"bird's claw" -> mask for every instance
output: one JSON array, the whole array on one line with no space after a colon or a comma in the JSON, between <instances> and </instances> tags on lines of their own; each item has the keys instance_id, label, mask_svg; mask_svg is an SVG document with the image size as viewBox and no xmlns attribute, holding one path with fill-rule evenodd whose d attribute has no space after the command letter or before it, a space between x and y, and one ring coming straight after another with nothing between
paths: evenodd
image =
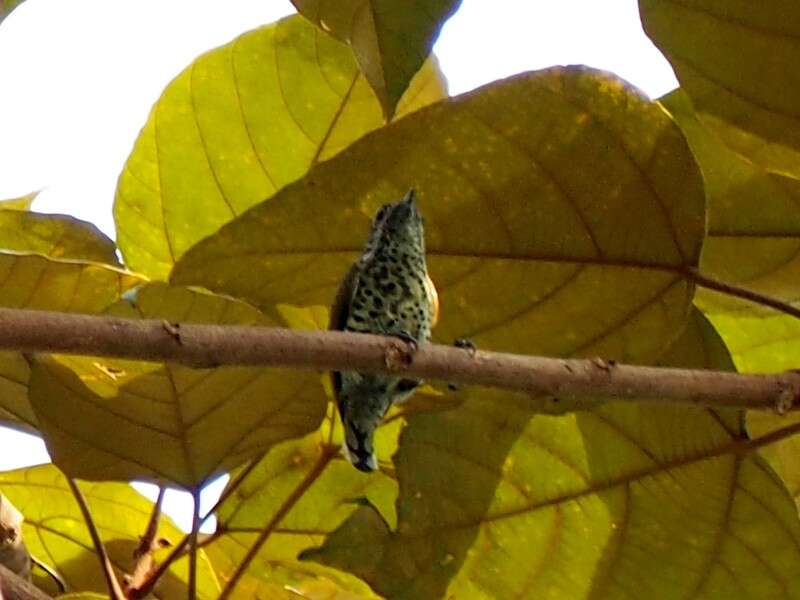
<instances>
[{"instance_id":1,"label":"bird's claw","mask_svg":"<svg viewBox=\"0 0 800 600\"><path fill-rule=\"evenodd\" d=\"M456 338L453 343L455 347L464 349L469 352L471 356L474 356L477 351L477 347L475 343L471 340L467 338Z\"/></svg>"}]
</instances>

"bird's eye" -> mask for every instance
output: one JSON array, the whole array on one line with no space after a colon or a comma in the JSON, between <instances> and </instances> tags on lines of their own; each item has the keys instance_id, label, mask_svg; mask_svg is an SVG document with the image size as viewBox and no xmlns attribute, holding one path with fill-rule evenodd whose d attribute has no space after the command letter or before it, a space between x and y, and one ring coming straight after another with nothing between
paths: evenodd
<instances>
[{"instance_id":1,"label":"bird's eye","mask_svg":"<svg viewBox=\"0 0 800 600\"><path fill-rule=\"evenodd\" d=\"M378 222L384 219L387 213L388 213L389 207L388 205L385 205L380 208L375 217L375 221Z\"/></svg>"}]
</instances>

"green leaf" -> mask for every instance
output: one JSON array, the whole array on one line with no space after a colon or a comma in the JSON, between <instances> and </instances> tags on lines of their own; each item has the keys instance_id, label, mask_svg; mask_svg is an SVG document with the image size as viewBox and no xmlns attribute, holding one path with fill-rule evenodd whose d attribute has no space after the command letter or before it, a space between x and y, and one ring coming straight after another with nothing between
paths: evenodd
<instances>
[{"instance_id":1,"label":"green leaf","mask_svg":"<svg viewBox=\"0 0 800 600\"><path fill-rule=\"evenodd\" d=\"M712 130L699 120L687 96L680 89L660 100L677 121L685 133L700 166L705 180L708 206L708 236L704 244L700 267L704 273L717 279L789 301L800 300L800 213L796 210L800 199L800 179L778 173L755 164L729 149ZM772 311L756 304L700 289L695 302L708 314L720 312L767 314Z\"/></svg>"},{"instance_id":2,"label":"green leaf","mask_svg":"<svg viewBox=\"0 0 800 600\"><path fill-rule=\"evenodd\" d=\"M0 473L0 490L24 512L23 534L30 553L56 570L64 579L71 591L105 591L105 584L89 533L79 508L64 476L53 465L44 465ZM118 574L131 573L134 565L133 552L146 528L152 512L152 503L140 495L126 483L80 483L79 487L86 499L95 524ZM161 600L186 598L185 577L176 569L168 572L156 588L155 596ZM214 598L218 589L203 554L198 566L201 598ZM158 536L175 543L184 536L169 518L162 516ZM35 569L35 583L44 589L55 593L53 582Z\"/></svg>"},{"instance_id":3,"label":"green leaf","mask_svg":"<svg viewBox=\"0 0 800 600\"><path fill-rule=\"evenodd\" d=\"M704 200L700 174L682 134L662 109L617 79L587 68L559 68L515 77L422 110L367 136L264 204L259 205L196 246L175 267L173 282L200 285L240 297L268 310L280 303L330 305L340 279L362 250L372 217L382 203L399 198L410 187L416 188L426 223L428 266L441 294L442 313L435 337L448 343L459 336L473 338L481 347L553 355L580 354L639 361L650 360L678 335L685 323L693 287L682 278L683 269L696 264L704 229Z\"/></svg>"},{"instance_id":4,"label":"green leaf","mask_svg":"<svg viewBox=\"0 0 800 600\"><path fill-rule=\"evenodd\" d=\"M435 0L409 6L408 2L396 0L292 0L298 11L325 31L342 41L349 43L361 70L380 101L388 121L393 115L397 104L414 76L430 53L443 24L459 8L460 0Z\"/></svg>"},{"instance_id":5,"label":"green leaf","mask_svg":"<svg viewBox=\"0 0 800 600\"><path fill-rule=\"evenodd\" d=\"M125 291L141 282L140 278L133 274L102 264L48 259L42 256L0 253L0 305L6 307L90 313L99 312L118 299ZM31 432L37 431L38 424L29 402L27 394L29 367L22 355L15 352L0 352L0 424ZM4 211L0 211L0 223L3 218Z\"/></svg>"},{"instance_id":6,"label":"green leaf","mask_svg":"<svg viewBox=\"0 0 800 600\"><path fill-rule=\"evenodd\" d=\"M189 247L250 207L302 175L314 164L329 159L361 136L383 124L380 106L358 70L347 46L326 35L297 14L272 25L248 32L231 42L198 58L168 86L154 107L125 166L119 182L114 209L118 241L127 265L154 278L166 278L173 264ZM433 62L418 75L397 113L404 114L446 96L443 79Z\"/></svg>"},{"instance_id":7,"label":"green leaf","mask_svg":"<svg viewBox=\"0 0 800 600\"><path fill-rule=\"evenodd\" d=\"M557 417L531 414L527 398L495 405L484 396L472 398L458 411L413 417L403 434L396 462L400 487L397 528L390 528L371 507L360 508L318 549L303 556L356 573L387 598L571 598L796 598L800 593L800 583L793 574L800 566L800 520L783 486L761 459L736 452L747 442L736 422L699 408L637 404L610 404L596 410ZM697 315L663 362L723 367L730 364L722 343L705 321Z\"/></svg>"},{"instance_id":8,"label":"green leaf","mask_svg":"<svg viewBox=\"0 0 800 600\"><path fill-rule=\"evenodd\" d=\"M683 88L701 113L710 115L713 123L729 124L755 137L745 141L745 146L773 146L772 150L760 150L762 158L779 157L772 165L786 161L780 156L788 153L800 157L800 87L800 46L797 42L800 5L790 2L749 3L723 0L639 0L642 21L648 35L669 59ZM743 136L735 134L727 139L734 141ZM797 161L793 172L800 173Z\"/></svg>"},{"instance_id":9,"label":"green leaf","mask_svg":"<svg viewBox=\"0 0 800 600\"><path fill-rule=\"evenodd\" d=\"M33 201L40 192L36 191L20 197L4 200L0 200L0 209L7 210L21 210L25 211L30 209Z\"/></svg>"},{"instance_id":10,"label":"green leaf","mask_svg":"<svg viewBox=\"0 0 800 600\"><path fill-rule=\"evenodd\" d=\"M29 395L54 462L70 475L86 479L156 479L191 489L261 453L278 442L314 431L323 417L327 400L317 379L299 374L296 370L247 367L223 367L212 369L194 369L170 363L160 364L67 357L61 360L41 359L32 368ZM134 318L162 318L170 321L257 325L269 324L256 309L232 299L161 284L151 284L139 290L133 304L122 302L108 312Z\"/></svg>"}]
</instances>

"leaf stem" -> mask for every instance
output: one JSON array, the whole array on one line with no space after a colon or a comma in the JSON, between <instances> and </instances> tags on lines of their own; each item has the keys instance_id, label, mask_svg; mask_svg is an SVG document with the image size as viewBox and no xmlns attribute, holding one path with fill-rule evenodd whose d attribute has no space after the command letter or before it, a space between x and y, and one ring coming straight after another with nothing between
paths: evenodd
<instances>
[{"instance_id":1,"label":"leaf stem","mask_svg":"<svg viewBox=\"0 0 800 600\"><path fill-rule=\"evenodd\" d=\"M244 557L237 566L236 570L226 584L217 600L227 600L234 590L237 584L248 568L264 544L283 519L312 484L318 479L338 450L324 445L320 458L304 478L286 499L260 533L256 540L248 550Z\"/></svg>"},{"instance_id":2,"label":"leaf stem","mask_svg":"<svg viewBox=\"0 0 800 600\"><path fill-rule=\"evenodd\" d=\"M716 279L702 273L696 268L689 268L685 270L686 277L691 281L702 287L723 293L727 295L737 297L758 304L768 307L800 319L800 309L787 302L782 301L778 299L758 292Z\"/></svg>"},{"instance_id":3,"label":"leaf stem","mask_svg":"<svg viewBox=\"0 0 800 600\"><path fill-rule=\"evenodd\" d=\"M68 484L79 507L93 542L107 585L109 593L113 600L125 600L125 596L115 574L110 560L96 526L93 520L86 499L73 478L67 478Z\"/></svg>"},{"instance_id":4,"label":"leaf stem","mask_svg":"<svg viewBox=\"0 0 800 600\"><path fill-rule=\"evenodd\" d=\"M189 540L189 571L188 594L188 600L196 600L197 594L197 565L198 537L200 525L200 486L198 486L192 491L193 503L193 514L192 525Z\"/></svg>"},{"instance_id":5,"label":"leaf stem","mask_svg":"<svg viewBox=\"0 0 800 600\"><path fill-rule=\"evenodd\" d=\"M190 540L191 534L188 534L175 546L167 557L154 571L150 572L143 582L128 594L133 599L143 598L149 594L155 585L172 564L176 560L182 555ZM250 460L247 464L226 487L220 497L214 505L200 520L198 529L217 511L219 507L240 485L258 464L262 457L258 457ZM197 543L200 548L201 544Z\"/></svg>"}]
</instances>

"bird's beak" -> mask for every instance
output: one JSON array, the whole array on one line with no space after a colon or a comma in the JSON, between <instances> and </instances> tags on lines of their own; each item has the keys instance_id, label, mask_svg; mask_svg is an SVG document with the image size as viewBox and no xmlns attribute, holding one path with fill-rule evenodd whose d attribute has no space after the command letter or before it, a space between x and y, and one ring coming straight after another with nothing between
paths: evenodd
<instances>
[{"instance_id":1,"label":"bird's beak","mask_svg":"<svg viewBox=\"0 0 800 600\"><path fill-rule=\"evenodd\" d=\"M406 193L402 201L402 203L409 205L415 204L416 196L416 191L412 188Z\"/></svg>"}]
</instances>

